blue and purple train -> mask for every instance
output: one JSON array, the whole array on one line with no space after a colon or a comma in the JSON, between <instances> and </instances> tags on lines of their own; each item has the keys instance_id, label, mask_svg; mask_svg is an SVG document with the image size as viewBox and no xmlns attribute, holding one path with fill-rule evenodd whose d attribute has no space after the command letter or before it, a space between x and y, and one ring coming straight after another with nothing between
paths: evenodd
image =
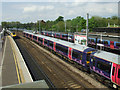
<instances>
[{"instance_id":1,"label":"blue and purple train","mask_svg":"<svg viewBox=\"0 0 120 90\"><path fill-rule=\"evenodd\" d=\"M62 33L58 33L52 32L42 31L41 34L43 35L52 37L61 39L67 41L74 42L74 35L68 34L70 35ZM103 38L102 43L100 39L97 39L97 43L99 44L103 44L105 48L108 48L114 50L120 50L120 41L116 40L118 41L104 40ZM89 36L88 43L90 46L95 46L96 44L96 38L90 38ZM69 40L68 41L68 39L69 39Z\"/></svg>"},{"instance_id":2,"label":"blue and purple train","mask_svg":"<svg viewBox=\"0 0 120 90\"><path fill-rule=\"evenodd\" d=\"M71 61L73 61L77 63L85 69L95 76L95 78L102 80L103 83L107 83L107 85L113 86L115 88L120 87L120 55L117 55L109 52L103 51L99 51L93 48L87 47L83 45L80 45L69 42L55 38L42 35L36 34L30 32L24 31L23 33L24 37L28 38L43 46L48 48L54 52L61 55L62 56L66 58Z\"/></svg>"}]
</instances>

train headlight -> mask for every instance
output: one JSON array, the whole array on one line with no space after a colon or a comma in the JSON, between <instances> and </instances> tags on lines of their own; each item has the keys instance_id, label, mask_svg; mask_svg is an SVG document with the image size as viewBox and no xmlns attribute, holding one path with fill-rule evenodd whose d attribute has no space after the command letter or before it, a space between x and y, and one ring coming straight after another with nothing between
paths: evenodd
<instances>
[{"instance_id":1,"label":"train headlight","mask_svg":"<svg viewBox=\"0 0 120 90\"><path fill-rule=\"evenodd\" d=\"M113 83L113 88L117 88L118 87L114 84Z\"/></svg>"}]
</instances>

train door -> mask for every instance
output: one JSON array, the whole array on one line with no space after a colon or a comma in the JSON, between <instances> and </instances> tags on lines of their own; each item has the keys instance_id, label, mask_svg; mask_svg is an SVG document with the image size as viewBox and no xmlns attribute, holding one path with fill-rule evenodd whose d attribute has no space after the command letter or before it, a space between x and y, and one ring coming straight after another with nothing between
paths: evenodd
<instances>
[{"instance_id":1,"label":"train door","mask_svg":"<svg viewBox=\"0 0 120 90\"><path fill-rule=\"evenodd\" d=\"M116 82L120 87L120 64L119 66L118 64L117 68L116 72L117 70L116 78Z\"/></svg>"},{"instance_id":2,"label":"train door","mask_svg":"<svg viewBox=\"0 0 120 90\"><path fill-rule=\"evenodd\" d=\"M55 39L56 37L56 32L54 35Z\"/></svg>"},{"instance_id":3,"label":"train door","mask_svg":"<svg viewBox=\"0 0 120 90\"><path fill-rule=\"evenodd\" d=\"M43 47L44 45L44 37L43 39Z\"/></svg>"},{"instance_id":4,"label":"train door","mask_svg":"<svg viewBox=\"0 0 120 90\"><path fill-rule=\"evenodd\" d=\"M54 41L54 47L53 48L55 52L56 50L55 46L56 48L56 43Z\"/></svg>"},{"instance_id":5,"label":"train door","mask_svg":"<svg viewBox=\"0 0 120 90\"><path fill-rule=\"evenodd\" d=\"M32 36L32 41L33 39L33 34Z\"/></svg>"},{"instance_id":6,"label":"train door","mask_svg":"<svg viewBox=\"0 0 120 90\"><path fill-rule=\"evenodd\" d=\"M113 49L114 49L114 41L110 41L110 48Z\"/></svg>"},{"instance_id":7,"label":"train door","mask_svg":"<svg viewBox=\"0 0 120 90\"><path fill-rule=\"evenodd\" d=\"M72 52L72 48L69 47L68 56L68 57L71 61L72 58L72 54L71 56Z\"/></svg>"},{"instance_id":8,"label":"train door","mask_svg":"<svg viewBox=\"0 0 120 90\"><path fill-rule=\"evenodd\" d=\"M38 41L38 36L37 38L37 43Z\"/></svg>"},{"instance_id":9,"label":"train door","mask_svg":"<svg viewBox=\"0 0 120 90\"><path fill-rule=\"evenodd\" d=\"M64 35L60 34L60 39L63 39L64 37Z\"/></svg>"},{"instance_id":10,"label":"train door","mask_svg":"<svg viewBox=\"0 0 120 90\"><path fill-rule=\"evenodd\" d=\"M120 86L120 65L114 64L113 62L112 75L112 81L116 83Z\"/></svg>"},{"instance_id":11,"label":"train door","mask_svg":"<svg viewBox=\"0 0 120 90\"><path fill-rule=\"evenodd\" d=\"M112 72L112 81L115 82L116 82L116 69L117 65L113 63Z\"/></svg>"}]
</instances>

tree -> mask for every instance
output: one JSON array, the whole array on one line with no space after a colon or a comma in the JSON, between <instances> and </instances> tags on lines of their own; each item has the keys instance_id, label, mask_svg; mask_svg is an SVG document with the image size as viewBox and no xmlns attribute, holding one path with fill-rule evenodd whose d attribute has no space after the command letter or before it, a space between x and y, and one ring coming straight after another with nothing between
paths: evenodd
<instances>
[{"instance_id":1,"label":"tree","mask_svg":"<svg viewBox=\"0 0 120 90\"><path fill-rule=\"evenodd\" d=\"M64 17L63 16L59 16L55 21L55 23L58 23L60 21L64 21Z\"/></svg>"},{"instance_id":2,"label":"tree","mask_svg":"<svg viewBox=\"0 0 120 90\"><path fill-rule=\"evenodd\" d=\"M59 21L56 25L57 26L57 30L60 32L65 32L65 25L63 21Z\"/></svg>"}]
</instances>

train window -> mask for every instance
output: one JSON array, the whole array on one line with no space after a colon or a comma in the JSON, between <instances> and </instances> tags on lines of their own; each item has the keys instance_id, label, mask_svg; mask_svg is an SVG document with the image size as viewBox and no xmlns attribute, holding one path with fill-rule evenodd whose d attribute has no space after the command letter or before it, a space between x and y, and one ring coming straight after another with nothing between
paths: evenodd
<instances>
[{"instance_id":1,"label":"train window","mask_svg":"<svg viewBox=\"0 0 120 90\"><path fill-rule=\"evenodd\" d=\"M110 73L111 69L111 65L100 61L97 61L97 67L102 70L108 73Z\"/></svg>"},{"instance_id":2,"label":"train window","mask_svg":"<svg viewBox=\"0 0 120 90\"><path fill-rule=\"evenodd\" d=\"M61 34L56 34L57 37L61 36L59 35Z\"/></svg>"},{"instance_id":3,"label":"train window","mask_svg":"<svg viewBox=\"0 0 120 90\"><path fill-rule=\"evenodd\" d=\"M115 68L114 66L113 69L112 74L114 77Z\"/></svg>"},{"instance_id":4,"label":"train window","mask_svg":"<svg viewBox=\"0 0 120 90\"><path fill-rule=\"evenodd\" d=\"M13 32L13 35L15 35L15 32Z\"/></svg>"},{"instance_id":5,"label":"train window","mask_svg":"<svg viewBox=\"0 0 120 90\"><path fill-rule=\"evenodd\" d=\"M120 43L116 43L116 46L119 47L120 47Z\"/></svg>"},{"instance_id":6,"label":"train window","mask_svg":"<svg viewBox=\"0 0 120 90\"><path fill-rule=\"evenodd\" d=\"M74 37L72 36L68 36L72 39Z\"/></svg>"},{"instance_id":7,"label":"train window","mask_svg":"<svg viewBox=\"0 0 120 90\"><path fill-rule=\"evenodd\" d=\"M47 40L45 38L44 43L45 44L47 44Z\"/></svg>"},{"instance_id":8,"label":"train window","mask_svg":"<svg viewBox=\"0 0 120 90\"><path fill-rule=\"evenodd\" d=\"M62 47L63 52L68 53L68 49L64 47Z\"/></svg>"},{"instance_id":9,"label":"train window","mask_svg":"<svg viewBox=\"0 0 120 90\"><path fill-rule=\"evenodd\" d=\"M91 42L94 42L94 39L91 39Z\"/></svg>"},{"instance_id":10,"label":"train window","mask_svg":"<svg viewBox=\"0 0 120 90\"><path fill-rule=\"evenodd\" d=\"M43 40L42 38L38 38L38 42L39 40L42 44Z\"/></svg>"},{"instance_id":11,"label":"train window","mask_svg":"<svg viewBox=\"0 0 120 90\"><path fill-rule=\"evenodd\" d=\"M49 44L52 48L53 47L53 43L51 42L49 42Z\"/></svg>"},{"instance_id":12,"label":"train window","mask_svg":"<svg viewBox=\"0 0 120 90\"><path fill-rule=\"evenodd\" d=\"M80 60L82 60L82 53L80 56Z\"/></svg>"},{"instance_id":13,"label":"train window","mask_svg":"<svg viewBox=\"0 0 120 90\"><path fill-rule=\"evenodd\" d=\"M118 78L120 78L120 68L118 71Z\"/></svg>"},{"instance_id":14,"label":"train window","mask_svg":"<svg viewBox=\"0 0 120 90\"><path fill-rule=\"evenodd\" d=\"M40 41L40 38L38 38L38 41Z\"/></svg>"},{"instance_id":15,"label":"train window","mask_svg":"<svg viewBox=\"0 0 120 90\"><path fill-rule=\"evenodd\" d=\"M95 59L93 59L93 66L95 66Z\"/></svg>"},{"instance_id":16,"label":"train window","mask_svg":"<svg viewBox=\"0 0 120 90\"><path fill-rule=\"evenodd\" d=\"M77 52L73 50L72 55L73 57L78 58L80 54L80 53Z\"/></svg>"},{"instance_id":17,"label":"train window","mask_svg":"<svg viewBox=\"0 0 120 90\"><path fill-rule=\"evenodd\" d=\"M94 67L95 65L95 58L93 57L92 56L91 61L93 64Z\"/></svg>"},{"instance_id":18,"label":"train window","mask_svg":"<svg viewBox=\"0 0 120 90\"><path fill-rule=\"evenodd\" d=\"M37 40L37 37L35 36L32 37L36 40Z\"/></svg>"},{"instance_id":19,"label":"train window","mask_svg":"<svg viewBox=\"0 0 120 90\"><path fill-rule=\"evenodd\" d=\"M90 59L90 54L87 54L87 61L91 60Z\"/></svg>"},{"instance_id":20,"label":"train window","mask_svg":"<svg viewBox=\"0 0 120 90\"><path fill-rule=\"evenodd\" d=\"M56 43L56 49L59 49L59 47Z\"/></svg>"},{"instance_id":21,"label":"train window","mask_svg":"<svg viewBox=\"0 0 120 90\"><path fill-rule=\"evenodd\" d=\"M90 41L90 39L87 40Z\"/></svg>"},{"instance_id":22,"label":"train window","mask_svg":"<svg viewBox=\"0 0 120 90\"><path fill-rule=\"evenodd\" d=\"M108 41L104 41L104 44L108 45Z\"/></svg>"},{"instance_id":23,"label":"train window","mask_svg":"<svg viewBox=\"0 0 120 90\"><path fill-rule=\"evenodd\" d=\"M101 40L99 40L98 43L101 43Z\"/></svg>"},{"instance_id":24,"label":"train window","mask_svg":"<svg viewBox=\"0 0 120 90\"><path fill-rule=\"evenodd\" d=\"M62 46L58 45L56 45L56 49L57 49L67 54L68 53L68 49Z\"/></svg>"}]
</instances>

